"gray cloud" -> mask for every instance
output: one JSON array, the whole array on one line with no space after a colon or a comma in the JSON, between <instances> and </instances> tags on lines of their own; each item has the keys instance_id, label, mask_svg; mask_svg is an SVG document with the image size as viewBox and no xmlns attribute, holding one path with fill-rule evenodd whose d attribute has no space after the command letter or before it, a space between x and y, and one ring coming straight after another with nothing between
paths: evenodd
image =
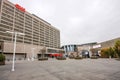
<instances>
[{"instance_id":1,"label":"gray cloud","mask_svg":"<svg viewBox=\"0 0 120 80\"><path fill-rule=\"evenodd\" d=\"M54 26L61 30L61 41L62 45L67 44L78 44L92 42L99 42L107 40L118 37L120 37L120 32L119 28L120 24L120 4L119 6L120 0L9 0L12 1L14 3L18 3L22 6L26 8L27 11L35 14L49 22Z\"/></svg>"}]
</instances>

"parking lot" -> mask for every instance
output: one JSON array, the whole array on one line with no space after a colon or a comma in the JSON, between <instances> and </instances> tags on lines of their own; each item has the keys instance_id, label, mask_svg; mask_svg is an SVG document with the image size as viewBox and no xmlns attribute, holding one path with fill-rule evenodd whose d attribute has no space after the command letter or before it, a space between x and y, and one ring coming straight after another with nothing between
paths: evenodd
<instances>
[{"instance_id":1,"label":"parking lot","mask_svg":"<svg viewBox=\"0 0 120 80\"><path fill-rule=\"evenodd\" d=\"M16 61L15 66L15 71L13 72L11 71L12 63L13 62L6 62L6 65L4 66L0 66L0 80L120 80L120 61L118 61L114 59L88 59L76 60L72 59L62 60L50 59L46 61L37 61L39 60L31 61L24 60L18 61Z\"/></svg>"}]
</instances>

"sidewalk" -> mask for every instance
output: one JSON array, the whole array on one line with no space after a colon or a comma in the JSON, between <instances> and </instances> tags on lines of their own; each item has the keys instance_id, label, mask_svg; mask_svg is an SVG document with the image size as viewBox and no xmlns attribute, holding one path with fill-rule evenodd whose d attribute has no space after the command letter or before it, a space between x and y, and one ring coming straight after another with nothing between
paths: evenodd
<instances>
[{"instance_id":1,"label":"sidewalk","mask_svg":"<svg viewBox=\"0 0 120 80\"><path fill-rule=\"evenodd\" d=\"M72 59L62 60L49 59L48 61L36 61L38 60L32 61L26 61L28 60L22 61L17 61L15 64L15 70L13 73L11 70L12 65L11 62L7 62L5 66L0 66L0 80L119 80L120 78L120 61L117 61L113 59L90 59L76 60Z\"/></svg>"}]
</instances>

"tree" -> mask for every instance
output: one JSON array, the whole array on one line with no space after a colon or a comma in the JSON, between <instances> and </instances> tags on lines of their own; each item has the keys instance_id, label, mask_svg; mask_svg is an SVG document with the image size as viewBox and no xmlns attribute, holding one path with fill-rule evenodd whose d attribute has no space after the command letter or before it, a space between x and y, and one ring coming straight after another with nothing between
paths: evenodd
<instances>
[{"instance_id":1,"label":"tree","mask_svg":"<svg viewBox=\"0 0 120 80\"><path fill-rule=\"evenodd\" d=\"M109 56L109 51L108 53L109 48L104 48L102 49L101 50L101 57L104 58L108 58Z\"/></svg>"},{"instance_id":2,"label":"tree","mask_svg":"<svg viewBox=\"0 0 120 80\"><path fill-rule=\"evenodd\" d=\"M107 57L111 58L116 57L115 55L114 48L110 47L109 48L105 48L101 49L101 56L104 58L109 58Z\"/></svg>"},{"instance_id":3,"label":"tree","mask_svg":"<svg viewBox=\"0 0 120 80\"><path fill-rule=\"evenodd\" d=\"M115 53L117 54L120 59L120 40L118 40L115 42L114 49Z\"/></svg>"},{"instance_id":4,"label":"tree","mask_svg":"<svg viewBox=\"0 0 120 80\"><path fill-rule=\"evenodd\" d=\"M109 58L113 58L114 56L114 51L112 47L111 46L108 50Z\"/></svg>"}]
</instances>

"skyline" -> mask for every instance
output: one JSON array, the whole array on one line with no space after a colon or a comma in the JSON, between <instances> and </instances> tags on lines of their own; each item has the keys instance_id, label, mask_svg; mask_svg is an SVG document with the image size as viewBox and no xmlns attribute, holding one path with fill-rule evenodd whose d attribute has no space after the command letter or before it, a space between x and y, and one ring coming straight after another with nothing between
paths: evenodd
<instances>
[{"instance_id":1,"label":"skyline","mask_svg":"<svg viewBox=\"0 0 120 80\"><path fill-rule=\"evenodd\" d=\"M118 0L90 0L92 1L86 0L59 0L61 1L55 0L50 1L48 0L39 0L41 1L36 0L32 1L26 0L8 0L11 2L15 4L19 4L27 10L25 11L31 12L29 13L34 14L45 20L50 23L55 27L59 29L61 34L61 45L74 44L81 44L93 42L101 42L119 37L120 33L119 29L120 23L119 24L120 18L120 10L119 12L120 7L119 5L120 1Z\"/></svg>"}]
</instances>

